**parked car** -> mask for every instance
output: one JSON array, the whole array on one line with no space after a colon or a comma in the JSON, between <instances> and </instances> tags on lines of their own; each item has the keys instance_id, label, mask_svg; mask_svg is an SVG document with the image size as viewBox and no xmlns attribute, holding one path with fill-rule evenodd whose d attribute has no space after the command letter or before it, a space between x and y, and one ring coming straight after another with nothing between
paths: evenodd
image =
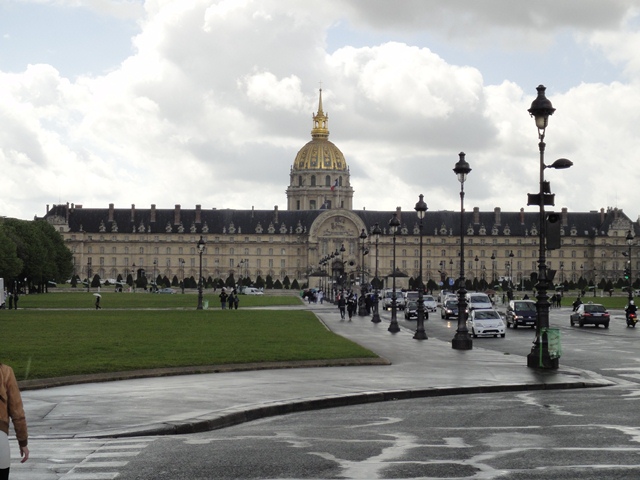
<instances>
[{"instance_id":1,"label":"parked car","mask_svg":"<svg viewBox=\"0 0 640 480\"><path fill-rule=\"evenodd\" d=\"M499 312L493 309L472 309L467 320L467 327L472 337L484 336L505 337L506 333L506 327Z\"/></svg>"},{"instance_id":2,"label":"parked car","mask_svg":"<svg viewBox=\"0 0 640 480\"><path fill-rule=\"evenodd\" d=\"M451 317L458 317L458 303L457 299L447 299L441 307L441 319L448 319Z\"/></svg>"},{"instance_id":3,"label":"parked car","mask_svg":"<svg viewBox=\"0 0 640 480\"><path fill-rule=\"evenodd\" d=\"M426 311L431 312L435 312L437 309L437 303L435 299L432 295L424 295L423 298L424 306Z\"/></svg>"},{"instance_id":4,"label":"parked car","mask_svg":"<svg viewBox=\"0 0 640 480\"><path fill-rule=\"evenodd\" d=\"M162 294L175 294L176 292L177 291L171 288L162 288L157 290L157 293Z\"/></svg>"},{"instance_id":5,"label":"parked car","mask_svg":"<svg viewBox=\"0 0 640 480\"><path fill-rule=\"evenodd\" d=\"M264 293L260 289L253 287L249 287L245 288L243 293L247 295L263 295Z\"/></svg>"},{"instance_id":6,"label":"parked car","mask_svg":"<svg viewBox=\"0 0 640 480\"><path fill-rule=\"evenodd\" d=\"M577 323L581 328L586 324L592 324L596 326L602 325L606 328L609 328L610 319L610 315L604 306L600 304L589 303L578 305L577 310L570 315L570 325L573 327Z\"/></svg>"},{"instance_id":7,"label":"parked car","mask_svg":"<svg viewBox=\"0 0 640 480\"><path fill-rule=\"evenodd\" d=\"M506 324L507 328L511 327L516 328L519 326L530 326L531 328L535 328L537 317L536 303L531 300L511 300L506 311Z\"/></svg>"}]
</instances>

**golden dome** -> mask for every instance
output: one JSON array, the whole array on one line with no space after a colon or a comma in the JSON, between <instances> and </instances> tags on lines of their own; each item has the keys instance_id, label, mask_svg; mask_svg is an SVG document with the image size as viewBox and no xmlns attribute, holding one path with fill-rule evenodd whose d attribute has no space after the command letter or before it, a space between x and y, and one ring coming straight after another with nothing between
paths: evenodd
<instances>
[{"instance_id":1,"label":"golden dome","mask_svg":"<svg viewBox=\"0 0 640 480\"><path fill-rule=\"evenodd\" d=\"M342 153L335 144L328 140L329 133L328 126L328 115L325 114L322 107L322 90L320 89L319 103L318 112L313 117L314 126L311 132L312 140L305 145L297 154L293 166L293 170L316 170L347 171L347 167L346 162Z\"/></svg>"}]
</instances>

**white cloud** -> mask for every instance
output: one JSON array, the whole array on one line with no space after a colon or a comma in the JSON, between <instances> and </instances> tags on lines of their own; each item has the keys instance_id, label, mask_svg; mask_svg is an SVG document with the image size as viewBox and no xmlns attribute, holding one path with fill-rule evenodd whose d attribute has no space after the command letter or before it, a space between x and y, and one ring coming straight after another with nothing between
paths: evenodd
<instances>
[{"instance_id":1,"label":"white cloud","mask_svg":"<svg viewBox=\"0 0 640 480\"><path fill-rule=\"evenodd\" d=\"M640 194L632 190L617 197L613 194L621 177L636 183L640 174L633 170L640 93L630 74L637 71L640 58L632 25L638 20L632 2L581 2L581 15L570 14L576 3L541 2L537 5L499 1L435 2L431 1L375 2L324 2L318 5L290 0L272 1L150 0L145 3L140 33L133 39L136 52L107 74L66 78L52 65L32 65L20 74L0 73L0 170L8 172L0 202L0 214L27 218L44 212L44 204L66 201L97 207L158 204L159 209L177 204L224 208L284 208L290 168L297 151L310 139L311 115L317 108L317 89L322 81L324 106L330 117L331 140L343 151L350 166L356 206L374 209L412 208L421 192L431 209L459 209L458 184L452 171L459 151L465 151L471 166L466 203L486 209L518 210L526 204L526 193L537 191L537 135L527 112L541 78L549 78L547 94L557 108L547 132L548 158L569 157L576 165L569 171L548 173L558 204L574 210L591 210L616 204L634 215ZM501 84L487 84L481 67L455 63L418 35L412 43L404 33L426 29L486 53L521 49L525 58L543 35L549 45L559 32L571 31L589 55L602 51L606 60L620 63L629 75L610 83L577 82L565 92L554 86L554 71L530 71L531 81L523 86L509 78L522 69L497 61L488 68L503 72ZM350 45L348 36L339 48L327 50L327 32L342 22L374 33L375 40L361 46ZM95 9L135 8L140 2L77 1L62 4ZM518 32L509 45L495 45L495 40ZM531 42L523 48L517 43L525 37Z\"/></svg>"}]
</instances>

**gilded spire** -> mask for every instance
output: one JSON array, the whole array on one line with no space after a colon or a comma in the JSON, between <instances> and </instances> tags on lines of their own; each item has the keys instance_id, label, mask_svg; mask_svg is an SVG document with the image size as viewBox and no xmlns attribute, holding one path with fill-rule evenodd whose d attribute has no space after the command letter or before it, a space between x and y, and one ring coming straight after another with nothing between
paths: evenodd
<instances>
[{"instance_id":1,"label":"gilded spire","mask_svg":"<svg viewBox=\"0 0 640 480\"><path fill-rule=\"evenodd\" d=\"M329 135L328 124L328 115L324 114L322 103L322 90L320 87L319 92L319 100L318 111L313 117L313 128L311 132L312 138L316 139L321 138L327 139Z\"/></svg>"}]
</instances>

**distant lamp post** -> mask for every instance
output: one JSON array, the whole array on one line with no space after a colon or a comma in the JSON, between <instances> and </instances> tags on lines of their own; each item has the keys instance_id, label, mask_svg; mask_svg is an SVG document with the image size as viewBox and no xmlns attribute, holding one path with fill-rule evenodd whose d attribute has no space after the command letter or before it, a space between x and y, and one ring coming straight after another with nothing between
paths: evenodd
<instances>
[{"instance_id":1,"label":"distant lamp post","mask_svg":"<svg viewBox=\"0 0 640 480\"><path fill-rule=\"evenodd\" d=\"M153 276L152 291L154 291L154 292L158 290L157 286L156 273L157 261L158 260L154 259L153 264Z\"/></svg>"},{"instance_id":2,"label":"distant lamp post","mask_svg":"<svg viewBox=\"0 0 640 480\"><path fill-rule=\"evenodd\" d=\"M204 252L206 244L202 235L197 243L197 248L199 255L199 271L198 294L198 300L197 309L199 310L203 309L203 289L202 266L202 256Z\"/></svg>"},{"instance_id":3,"label":"distant lamp post","mask_svg":"<svg viewBox=\"0 0 640 480\"><path fill-rule=\"evenodd\" d=\"M467 176L471 170L469 164L465 159L465 152L459 153L459 160L456 164L453 170L456 174L461 186L460 193L461 206L460 217L460 275L458 295L458 321L457 330L452 342L452 348L460 350L471 350L473 345L472 340L469 334L466 323L467 317L467 313L466 309L467 305L466 297L464 263L464 185Z\"/></svg>"},{"instance_id":4,"label":"distant lamp post","mask_svg":"<svg viewBox=\"0 0 640 480\"><path fill-rule=\"evenodd\" d=\"M182 279L181 286L182 294L186 293L185 292L185 262L183 258L180 258L179 260L180 266L182 273Z\"/></svg>"},{"instance_id":5,"label":"distant lamp post","mask_svg":"<svg viewBox=\"0 0 640 480\"><path fill-rule=\"evenodd\" d=\"M490 288L494 288L495 286L496 279L495 276L495 264L496 258L495 253L492 253L491 257L492 267L492 287Z\"/></svg>"},{"instance_id":6,"label":"distant lamp post","mask_svg":"<svg viewBox=\"0 0 640 480\"><path fill-rule=\"evenodd\" d=\"M387 331L393 333L398 333L400 330L397 320L397 306L396 283L396 235L400 222L398 218L397 212L394 212L392 217L389 222L390 230L393 236L393 266L392 273L393 277L392 282L392 300L391 321Z\"/></svg>"},{"instance_id":7,"label":"distant lamp post","mask_svg":"<svg viewBox=\"0 0 640 480\"><path fill-rule=\"evenodd\" d=\"M453 265L454 263L452 259L451 258L449 262L450 268L450 278L453 279Z\"/></svg>"},{"instance_id":8,"label":"distant lamp post","mask_svg":"<svg viewBox=\"0 0 640 480\"><path fill-rule=\"evenodd\" d=\"M341 285L341 289L344 290L347 285L348 287L346 280L346 271L345 267L344 254L346 250L343 243L342 245L341 243L341 247L339 251L341 261L341 265L342 269L340 285Z\"/></svg>"},{"instance_id":9,"label":"distant lamp post","mask_svg":"<svg viewBox=\"0 0 640 480\"><path fill-rule=\"evenodd\" d=\"M367 289L365 285L365 274L364 270L365 266L365 255L367 255L368 251L366 248L365 242L368 237L365 229L363 228L359 237L362 242L361 249L361 257L362 261L361 266L361 274L360 281L361 293L359 301L359 305L358 316L367 316L367 310L365 300Z\"/></svg>"},{"instance_id":10,"label":"distant lamp post","mask_svg":"<svg viewBox=\"0 0 640 480\"><path fill-rule=\"evenodd\" d=\"M134 262L132 265L132 273L131 271L132 277L132 282L133 292L137 291L136 290L136 276L137 272L136 271L136 266Z\"/></svg>"},{"instance_id":11,"label":"distant lamp post","mask_svg":"<svg viewBox=\"0 0 640 480\"><path fill-rule=\"evenodd\" d=\"M476 255L474 259L475 265L475 275L476 285L477 287L479 282L478 273L478 265L479 259L477 255Z\"/></svg>"},{"instance_id":12,"label":"distant lamp post","mask_svg":"<svg viewBox=\"0 0 640 480\"><path fill-rule=\"evenodd\" d=\"M629 230L626 236L626 240L628 247L628 267L627 271L628 281L628 298L629 302L633 301L633 290L632 271L632 267L631 248L633 244L634 236L631 230Z\"/></svg>"},{"instance_id":13,"label":"distant lamp post","mask_svg":"<svg viewBox=\"0 0 640 480\"><path fill-rule=\"evenodd\" d=\"M91 291L90 290L91 280L91 272L92 274L91 268L92 262L91 264L91 259L89 259L87 265L87 292Z\"/></svg>"},{"instance_id":14,"label":"distant lamp post","mask_svg":"<svg viewBox=\"0 0 640 480\"><path fill-rule=\"evenodd\" d=\"M597 269L594 267L593 273L594 277L594 291L593 296L596 297L597 289Z\"/></svg>"},{"instance_id":15,"label":"distant lamp post","mask_svg":"<svg viewBox=\"0 0 640 480\"><path fill-rule=\"evenodd\" d=\"M378 250L379 240L382 230L377 222L371 232L375 241L375 276L374 295L372 323L380 323L381 321L379 314L378 281Z\"/></svg>"},{"instance_id":16,"label":"distant lamp post","mask_svg":"<svg viewBox=\"0 0 640 480\"><path fill-rule=\"evenodd\" d=\"M419 266L420 270L418 278L419 279L418 290L417 323L416 331L413 338L419 340L423 340L428 338L425 331L424 324L425 317L424 302L424 284L422 274L423 276L423 258L422 254L423 240L422 236L423 222L426 212L428 208L423 199L424 198L423 194L419 194L419 200L414 207L419 220L419 233L420 237L419 242Z\"/></svg>"},{"instance_id":17,"label":"distant lamp post","mask_svg":"<svg viewBox=\"0 0 640 480\"><path fill-rule=\"evenodd\" d=\"M551 358L548 341L549 315L550 306L547 293L549 286L553 284L554 272L547 269L546 260L546 236L547 228L546 223L545 205L554 205L554 196L550 190L550 184L544 180L544 172L546 168L565 169L574 165L570 160L562 158L557 160L552 165L544 165L544 154L546 146L544 140L549 118L555 111L551 103L545 96L546 88L541 84L537 88L537 97L532 103L528 111L532 117L534 117L539 139L539 194L528 194L528 205L539 205L539 244L538 277L536 287L536 307L537 311L536 336L533 347L527 357L527 366L531 368L556 369L560 366L558 357Z\"/></svg>"},{"instance_id":18,"label":"distant lamp post","mask_svg":"<svg viewBox=\"0 0 640 480\"><path fill-rule=\"evenodd\" d=\"M512 249L509 254L509 290L513 291L513 261L514 255Z\"/></svg>"}]
</instances>

